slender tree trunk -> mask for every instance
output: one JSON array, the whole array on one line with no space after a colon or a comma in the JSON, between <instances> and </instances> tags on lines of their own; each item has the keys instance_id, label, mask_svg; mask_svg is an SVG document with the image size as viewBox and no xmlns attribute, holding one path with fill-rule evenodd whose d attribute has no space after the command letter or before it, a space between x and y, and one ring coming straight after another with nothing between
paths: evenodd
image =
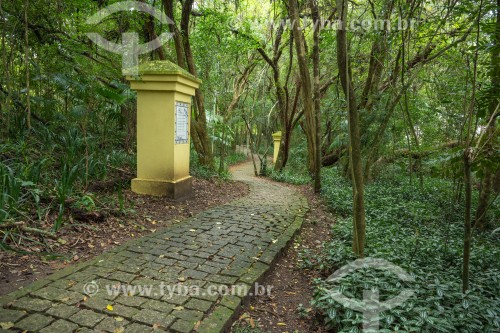
<instances>
[{"instance_id":1,"label":"slender tree trunk","mask_svg":"<svg viewBox=\"0 0 500 333\"><path fill-rule=\"evenodd\" d=\"M201 90L197 89L195 93L193 109L193 116L191 120L191 138L199 158L201 164L211 169L215 168L212 149L208 133L206 114L203 95ZM169 24L170 31L174 33L174 41L176 49L176 55L179 66L186 68L192 75L197 76L197 72L195 66L189 39L189 27L190 17L194 0L185 0L182 5L182 9L180 25L180 32L175 24ZM174 5L173 0L163 0L164 8L166 14L173 22L174 14Z\"/></svg>"},{"instance_id":2,"label":"slender tree trunk","mask_svg":"<svg viewBox=\"0 0 500 333\"><path fill-rule=\"evenodd\" d=\"M305 43L305 39L299 23L299 15L297 5L297 0L289 0L289 12L291 21L296 23L292 27L294 37L302 89L302 95L303 105L306 123L305 129L308 145L308 159L309 164L308 169L311 174L315 174L315 166L318 159L316 155L317 150L316 135L316 123L311 79L306 58Z\"/></svg>"},{"instance_id":3,"label":"slender tree trunk","mask_svg":"<svg viewBox=\"0 0 500 333\"><path fill-rule=\"evenodd\" d=\"M28 16L29 0L26 0L25 3L24 13L25 27L25 56L26 78L26 111L27 113L26 118L27 122L27 126L30 131L31 128L31 117L30 94L30 77L29 54L29 39L28 30L29 32L28 23Z\"/></svg>"},{"instance_id":4,"label":"slender tree trunk","mask_svg":"<svg viewBox=\"0 0 500 333\"><path fill-rule=\"evenodd\" d=\"M316 144L314 172L314 192L319 193L321 189L321 112L320 75L320 64L319 43L320 25L319 23L320 19L317 0L310 0L310 4L313 22L317 24L313 32L313 50L312 54L313 64L314 102L314 107L315 139Z\"/></svg>"},{"instance_id":5,"label":"slender tree trunk","mask_svg":"<svg viewBox=\"0 0 500 333\"><path fill-rule=\"evenodd\" d=\"M7 49L6 45L7 31L7 26L5 23L2 28L2 57L3 69L5 77L5 83L6 89L5 100L3 101L1 111L0 110L1 121L4 126L2 126L1 131L2 136L5 138L9 137L10 128L11 98L11 91L10 68L9 63L7 57ZM2 20L6 20L3 9L3 5L2 0L0 0L0 11Z\"/></svg>"},{"instance_id":6,"label":"slender tree trunk","mask_svg":"<svg viewBox=\"0 0 500 333\"><path fill-rule=\"evenodd\" d=\"M462 284L462 292L466 292L469 287L469 267L471 247L472 230L471 225L471 209L472 195L471 172L471 151L468 147L464 152L463 158L464 160L464 175L465 197L465 208L464 231L464 237L463 246L464 250L463 257Z\"/></svg>"},{"instance_id":7,"label":"slender tree trunk","mask_svg":"<svg viewBox=\"0 0 500 333\"><path fill-rule=\"evenodd\" d=\"M169 30L173 35L173 38L175 47L177 62L178 65L183 68L186 68L185 62L185 58L182 41L182 36L176 24L174 8L174 0L162 0L163 5L166 16L172 21L168 26Z\"/></svg>"},{"instance_id":8,"label":"slender tree trunk","mask_svg":"<svg viewBox=\"0 0 500 333\"><path fill-rule=\"evenodd\" d=\"M146 32L149 37L149 40L156 40L158 36L157 35L155 31L155 27L154 23L153 18L152 16L148 16L145 23L145 28ZM159 60L166 60L166 58L164 52L163 46L162 44L161 46L159 41L157 41L154 52L156 52ZM145 3L145 0L140 1Z\"/></svg>"},{"instance_id":9,"label":"slender tree trunk","mask_svg":"<svg viewBox=\"0 0 500 333\"><path fill-rule=\"evenodd\" d=\"M492 66L491 75L491 80L493 92L490 94L491 98L489 105L489 111L488 124L485 131L484 142L484 153L488 159L494 159L495 151L496 125L496 118L495 114L498 109L500 101L500 0L496 0L497 5L496 14L496 19L495 32L493 38L493 46L491 49L491 62ZM493 182L495 171L490 168L486 168L482 171L484 175L481 181L481 187L479 199L474 221L474 226L480 229L486 228L486 213L488 208L491 195Z\"/></svg>"},{"instance_id":10,"label":"slender tree trunk","mask_svg":"<svg viewBox=\"0 0 500 333\"><path fill-rule=\"evenodd\" d=\"M480 30L480 20L483 1L481 0L480 8L477 19L476 49L474 56L474 69L472 81L472 87L471 98L467 120L466 142L466 146L463 153L464 171L465 202L464 223L463 255L462 272L462 292L466 292L469 288L469 271L472 240L471 208L472 202L471 164L474 159L474 152L471 147L472 120L475 106L477 76L478 58Z\"/></svg>"},{"instance_id":11,"label":"slender tree trunk","mask_svg":"<svg viewBox=\"0 0 500 333\"><path fill-rule=\"evenodd\" d=\"M350 75L347 44L347 36L345 28L348 8L347 4L347 0L337 0L337 7L339 11L342 26L337 31L337 60L342 87L346 96L347 107L349 127L349 151L351 175L353 192L353 252L360 257L364 257L365 227L364 190L361 151L361 142L359 132L359 116L353 87L350 79Z\"/></svg>"}]
</instances>

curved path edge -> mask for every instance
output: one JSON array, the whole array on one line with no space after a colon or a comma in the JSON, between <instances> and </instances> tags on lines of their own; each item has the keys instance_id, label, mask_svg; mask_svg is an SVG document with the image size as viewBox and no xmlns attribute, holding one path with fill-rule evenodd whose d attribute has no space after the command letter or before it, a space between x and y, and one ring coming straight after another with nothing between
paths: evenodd
<instances>
[{"instance_id":1,"label":"curved path edge","mask_svg":"<svg viewBox=\"0 0 500 333\"><path fill-rule=\"evenodd\" d=\"M263 179L254 177L251 163L244 163L233 170L234 179L247 183L250 189L248 195L229 203L209 209L179 223L159 230L152 234L128 242L85 262L61 270L22 289L0 297L0 333L25 331L46 333L59 332L188 332L212 333L227 331L239 312L241 305L255 294L255 284L261 282L276 260L301 228L304 216L308 209L307 200L292 188ZM89 285L98 289L89 291ZM140 287L145 289L140 292L136 290Z\"/></svg>"}]
</instances>

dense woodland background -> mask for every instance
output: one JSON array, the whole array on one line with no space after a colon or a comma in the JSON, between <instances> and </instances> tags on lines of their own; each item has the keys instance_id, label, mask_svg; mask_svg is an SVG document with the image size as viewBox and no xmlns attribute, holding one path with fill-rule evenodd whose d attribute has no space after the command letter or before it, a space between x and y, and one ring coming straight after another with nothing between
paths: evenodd
<instances>
[{"instance_id":1,"label":"dense woodland background","mask_svg":"<svg viewBox=\"0 0 500 333\"><path fill-rule=\"evenodd\" d=\"M406 306L383 313L384 329L433 332L488 332L499 328L498 237L500 179L498 125L500 94L500 2L496 0L433 1L413 0L323 0L243 1L143 0L171 17L176 24L164 25L148 15L135 11L115 13L95 27L85 23L88 17L116 1L0 0L1 34L0 121L0 247L6 251L18 251L33 242L44 246L44 237L56 237L59 229L72 226L72 214L118 208L125 214L122 191L127 190L135 168L135 97L121 73L121 56L98 48L85 34L94 31L119 44L123 32L137 31L143 43L166 31L175 33L171 41L140 60L171 60L204 81L194 99L192 117L192 174L207 178L230 178L226 166L239 159L235 146L248 146L256 155L255 174L297 184L311 183L339 216L331 242L324 244L324 253L319 256L304 252L304 268L328 273L357 256L383 257L411 271L417 278L419 296ZM359 329L362 315L347 311L327 297L328 283L320 278L313 302L318 318L326 327L353 332ZM283 131L279 160L274 166L265 164L266 156L272 154L272 132ZM346 30L329 23L339 20L361 23ZM354 295L361 295L363 287L356 275L351 280ZM387 286L392 277L381 275L378 280L390 293L398 291ZM361 24L362 20L380 23L384 30ZM404 22L414 22L412 29L397 29Z\"/></svg>"}]
</instances>

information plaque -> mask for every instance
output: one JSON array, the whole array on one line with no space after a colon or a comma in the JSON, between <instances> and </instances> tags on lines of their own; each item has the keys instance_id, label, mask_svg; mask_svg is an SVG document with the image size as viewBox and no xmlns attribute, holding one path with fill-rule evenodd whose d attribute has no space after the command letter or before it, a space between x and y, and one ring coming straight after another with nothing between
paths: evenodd
<instances>
[{"instance_id":1,"label":"information plaque","mask_svg":"<svg viewBox=\"0 0 500 333\"><path fill-rule=\"evenodd\" d=\"M189 104L177 101L176 100L175 125L175 144L187 144L189 139Z\"/></svg>"}]
</instances>

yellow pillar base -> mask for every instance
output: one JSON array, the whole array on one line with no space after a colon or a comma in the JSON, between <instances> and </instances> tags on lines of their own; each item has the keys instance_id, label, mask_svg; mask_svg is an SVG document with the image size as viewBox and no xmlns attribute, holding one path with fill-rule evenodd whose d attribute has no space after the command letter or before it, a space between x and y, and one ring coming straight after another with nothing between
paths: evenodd
<instances>
[{"instance_id":1,"label":"yellow pillar base","mask_svg":"<svg viewBox=\"0 0 500 333\"><path fill-rule=\"evenodd\" d=\"M140 179L138 178L132 179L131 186L132 191L136 193L142 194L146 194L156 196L166 196L175 200L187 199L193 195L192 188L192 177L188 175L188 177L175 181Z\"/></svg>"}]
</instances>

